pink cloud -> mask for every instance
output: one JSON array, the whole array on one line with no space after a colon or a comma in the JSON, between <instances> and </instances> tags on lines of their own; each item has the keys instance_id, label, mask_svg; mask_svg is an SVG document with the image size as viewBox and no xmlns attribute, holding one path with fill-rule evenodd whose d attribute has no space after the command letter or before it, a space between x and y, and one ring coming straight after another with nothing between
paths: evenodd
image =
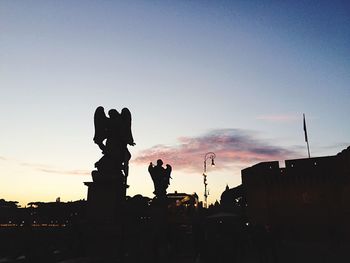
<instances>
[{"instance_id":1,"label":"pink cloud","mask_svg":"<svg viewBox=\"0 0 350 263\"><path fill-rule=\"evenodd\" d=\"M178 139L179 143L173 146L158 145L140 152L132 162L147 165L150 161L154 162L158 159L162 159L165 163L169 163L176 169L180 169L199 172L203 170L204 155L208 152L215 152L216 156L215 161L218 169L226 169L236 167L248 166L260 162L265 161L285 159L297 156L297 152L280 147L271 145L255 137L254 133L242 130L234 129L225 129L221 130L216 130L198 137L182 137Z\"/></svg>"},{"instance_id":2,"label":"pink cloud","mask_svg":"<svg viewBox=\"0 0 350 263\"><path fill-rule=\"evenodd\" d=\"M38 168L37 170L47 173L61 174L65 174L80 175L90 175L91 173L91 172L84 170L64 170L54 169Z\"/></svg>"},{"instance_id":3,"label":"pink cloud","mask_svg":"<svg viewBox=\"0 0 350 263\"><path fill-rule=\"evenodd\" d=\"M79 169L73 170L68 170L56 168L52 166L44 164L33 163L21 162L20 165L32 168L38 171L54 174L62 174L81 175L90 175L91 173L90 171L82 170L77 170Z\"/></svg>"}]
</instances>

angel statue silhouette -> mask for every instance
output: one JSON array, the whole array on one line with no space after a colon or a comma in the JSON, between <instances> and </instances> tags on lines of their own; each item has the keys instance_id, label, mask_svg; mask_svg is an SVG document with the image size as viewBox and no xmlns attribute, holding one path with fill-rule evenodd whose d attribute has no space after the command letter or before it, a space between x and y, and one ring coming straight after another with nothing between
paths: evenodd
<instances>
[{"instance_id":1,"label":"angel statue silhouette","mask_svg":"<svg viewBox=\"0 0 350 263\"><path fill-rule=\"evenodd\" d=\"M94 118L95 134L93 140L99 147L102 150L103 156L95 165L98 171L93 171L92 175L94 181L113 177L117 176L117 178L123 178L125 182L129 171L129 162L131 155L128 149L127 145L135 146L131 130L131 112L126 108L122 109L121 113L114 109L109 110L107 118L103 107L99 106L95 111Z\"/></svg>"},{"instance_id":2,"label":"angel statue silhouette","mask_svg":"<svg viewBox=\"0 0 350 263\"><path fill-rule=\"evenodd\" d=\"M153 181L155 189L153 193L155 194L157 198L166 198L166 191L168 187L170 184L170 179L172 179L172 177L170 176L172 169L171 165L167 164L166 163L166 168L163 167L163 162L160 158L159 160L158 158L156 166L151 161L148 168L149 172Z\"/></svg>"}]
</instances>

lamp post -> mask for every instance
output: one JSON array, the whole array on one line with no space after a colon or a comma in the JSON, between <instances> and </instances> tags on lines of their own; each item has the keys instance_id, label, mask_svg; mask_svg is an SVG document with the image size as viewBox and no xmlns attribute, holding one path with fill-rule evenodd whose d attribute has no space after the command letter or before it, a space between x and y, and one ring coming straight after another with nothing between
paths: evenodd
<instances>
[{"instance_id":1,"label":"lamp post","mask_svg":"<svg viewBox=\"0 0 350 263\"><path fill-rule=\"evenodd\" d=\"M206 163L208 159L211 159L211 166L215 166L214 160L216 156L214 152L207 152L204 157L204 168L203 172L204 186L204 199L205 203L204 205L206 209L207 207L207 198L209 194L209 190L207 190L207 185L208 185L207 181L206 166L207 163Z\"/></svg>"}]
</instances>

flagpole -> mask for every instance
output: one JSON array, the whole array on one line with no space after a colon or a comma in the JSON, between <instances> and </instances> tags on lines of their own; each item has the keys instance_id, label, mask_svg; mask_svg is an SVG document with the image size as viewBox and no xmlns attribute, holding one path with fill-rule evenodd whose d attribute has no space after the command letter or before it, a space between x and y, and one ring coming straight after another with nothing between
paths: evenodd
<instances>
[{"instance_id":1,"label":"flagpole","mask_svg":"<svg viewBox=\"0 0 350 263\"><path fill-rule=\"evenodd\" d=\"M311 158L310 154L309 143L308 141L307 143L308 157L309 158Z\"/></svg>"},{"instance_id":2,"label":"flagpole","mask_svg":"<svg viewBox=\"0 0 350 263\"><path fill-rule=\"evenodd\" d=\"M303 112L303 126L305 138L306 144L307 142L308 157L308 158L312 158L310 156L310 151L308 139L307 132L305 117L305 115Z\"/></svg>"}]
</instances>

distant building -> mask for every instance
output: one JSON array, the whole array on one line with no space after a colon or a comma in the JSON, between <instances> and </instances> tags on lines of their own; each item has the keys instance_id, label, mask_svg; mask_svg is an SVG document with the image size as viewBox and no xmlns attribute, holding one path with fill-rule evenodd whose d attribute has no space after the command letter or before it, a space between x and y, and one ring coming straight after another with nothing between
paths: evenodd
<instances>
[{"instance_id":1,"label":"distant building","mask_svg":"<svg viewBox=\"0 0 350 263\"><path fill-rule=\"evenodd\" d=\"M169 217L170 223L181 224L190 224L191 221L194 214L198 207L199 202L198 201L198 196L196 193L192 194L182 193L177 193L176 191L173 193L168 193L167 196L168 207Z\"/></svg>"},{"instance_id":2,"label":"distant building","mask_svg":"<svg viewBox=\"0 0 350 263\"><path fill-rule=\"evenodd\" d=\"M176 191L173 193L168 193L167 195L167 199L169 204L176 204L177 206L182 205L184 205L188 207L190 206L195 207L197 207L198 203L198 196L196 193L192 194L183 193L179 193Z\"/></svg>"},{"instance_id":3,"label":"distant building","mask_svg":"<svg viewBox=\"0 0 350 263\"><path fill-rule=\"evenodd\" d=\"M242 183L247 204L247 208L246 212L250 223L255 224L267 225L280 230L311 235L324 234L325 231L332 235L342 232L345 235L349 236L350 232L350 146L347 149L334 156L319 157L313 158L289 160L285 160L285 168L280 168L278 161L268 162L263 162L242 170Z\"/></svg>"},{"instance_id":4,"label":"distant building","mask_svg":"<svg viewBox=\"0 0 350 263\"><path fill-rule=\"evenodd\" d=\"M225 190L221 195L220 200L220 204L223 210L229 212L233 212L239 214L241 214L244 207L244 197L243 195L244 193L242 184L233 188L229 188L227 185Z\"/></svg>"}]
</instances>

